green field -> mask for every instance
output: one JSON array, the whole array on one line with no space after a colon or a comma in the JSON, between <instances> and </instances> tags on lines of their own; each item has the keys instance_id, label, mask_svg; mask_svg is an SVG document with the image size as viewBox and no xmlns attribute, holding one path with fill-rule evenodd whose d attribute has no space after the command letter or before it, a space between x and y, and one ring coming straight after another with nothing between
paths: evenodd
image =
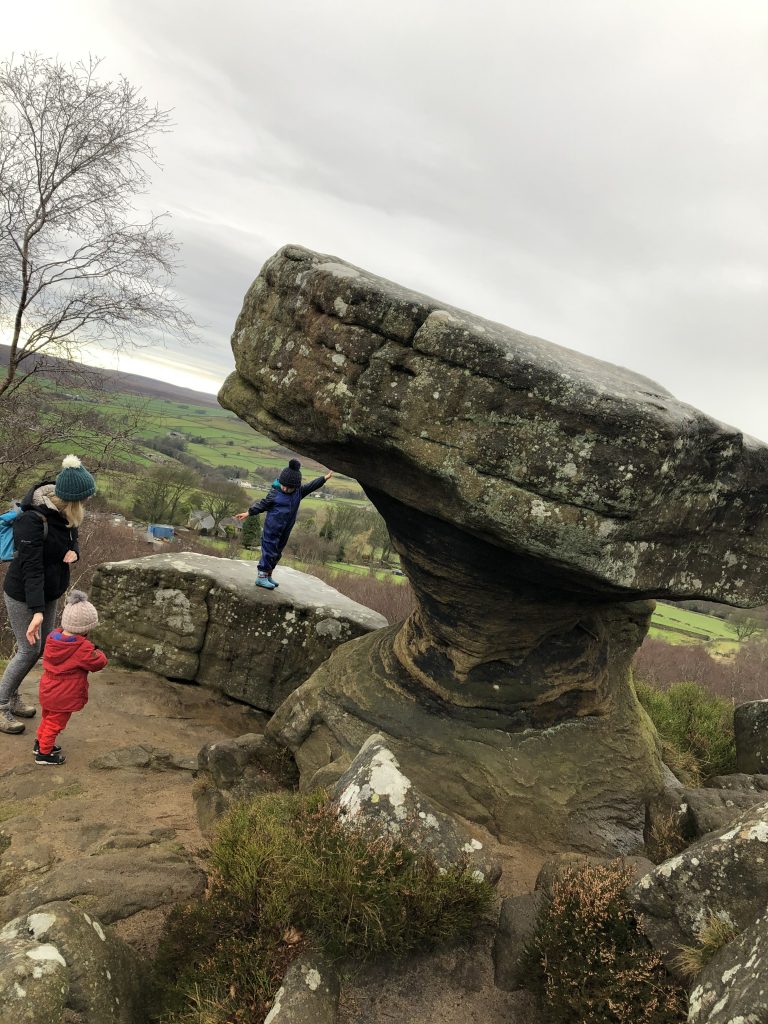
<instances>
[{"instance_id":1,"label":"green field","mask_svg":"<svg viewBox=\"0 0 768 1024\"><path fill-rule=\"evenodd\" d=\"M219 407L157 398L148 398L116 392L94 400L88 393L80 392L82 398L89 408L109 419L131 410L140 412L142 425L130 460L137 466L149 467L163 460L163 456L140 442L166 436L172 431L187 437L185 453L212 469L233 468L254 476L253 488L243 491L250 501L264 493L269 485L265 473L274 474L286 464L291 452L258 433L232 413ZM364 496L357 482L345 476L334 476L331 485L333 496L329 501L363 500ZM300 455L306 480L327 469L310 458ZM66 443L52 446L66 455ZM201 441L191 442L190 437L201 438ZM256 475L261 470L262 478Z\"/></svg>"},{"instance_id":2,"label":"green field","mask_svg":"<svg viewBox=\"0 0 768 1024\"><path fill-rule=\"evenodd\" d=\"M649 635L671 644L692 644L705 643L721 654L737 649L740 643L733 626L729 623L716 617L692 611L658 601L653 615Z\"/></svg>"}]
</instances>

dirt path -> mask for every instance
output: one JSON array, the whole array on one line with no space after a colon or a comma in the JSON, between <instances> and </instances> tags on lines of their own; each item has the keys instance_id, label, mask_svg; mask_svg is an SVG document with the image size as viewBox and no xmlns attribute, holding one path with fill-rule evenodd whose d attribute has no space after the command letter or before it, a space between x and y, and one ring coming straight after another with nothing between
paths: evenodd
<instances>
[{"instance_id":1,"label":"dirt path","mask_svg":"<svg viewBox=\"0 0 768 1024\"><path fill-rule=\"evenodd\" d=\"M25 734L0 737L0 897L31 884L44 884L52 869L62 869L67 863L118 851L135 851L134 868L139 871L146 849L175 849L197 853L205 844L198 828L192 798L193 779L191 770L157 770L136 768L96 769L91 762L117 749L142 745L160 748L191 764L202 745L245 732L261 732L263 716L201 687L172 683L151 674L110 668L91 678L89 705L73 717L59 739L67 759L62 767L37 766L32 751L38 719L28 720ZM147 952L153 948L164 909L142 911L113 927ZM26 701L36 704L36 681L31 678L21 688Z\"/></svg>"}]
</instances>

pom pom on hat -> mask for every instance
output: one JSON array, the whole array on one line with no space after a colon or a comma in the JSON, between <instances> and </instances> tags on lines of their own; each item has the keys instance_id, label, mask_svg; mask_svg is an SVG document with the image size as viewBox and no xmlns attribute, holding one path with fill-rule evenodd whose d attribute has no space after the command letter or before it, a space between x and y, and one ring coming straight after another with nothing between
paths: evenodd
<instances>
[{"instance_id":1,"label":"pom pom on hat","mask_svg":"<svg viewBox=\"0 0 768 1024\"><path fill-rule=\"evenodd\" d=\"M287 487L290 487L295 489L301 486L302 478L300 470L301 464L299 460L292 458L289 462L288 467L282 470L279 476L279 483Z\"/></svg>"},{"instance_id":2,"label":"pom pom on hat","mask_svg":"<svg viewBox=\"0 0 768 1024\"><path fill-rule=\"evenodd\" d=\"M70 454L63 459L61 471L56 478L55 489L56 496L65 501L82 501L93 495L97 489L93 476L83 467L80 459L75 454Z\"/></svg>"},{"instance_id":3,"label":"pom pom on hat","mask_svg":"<svg viewBox=\"0 0 768 1024\"><path fill-rule=\"evenodd\" d=\"M89 602L86 594L78 590L74 590L68 595L62 615L62 628L68 632L83 634L99 625L98 614L94 606Z\"/></svg>"}]
</instances>

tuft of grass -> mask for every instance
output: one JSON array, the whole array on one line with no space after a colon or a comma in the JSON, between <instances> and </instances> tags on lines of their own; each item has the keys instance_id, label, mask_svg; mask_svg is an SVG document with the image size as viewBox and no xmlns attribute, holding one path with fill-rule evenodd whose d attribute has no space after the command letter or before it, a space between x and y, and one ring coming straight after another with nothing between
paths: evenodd
<instances>
[{"instance_id":1,"label":"tuft of grass","mask_svg":"<svg viewBox=\"0 0 768 1024\"><path fill-rule=\"evenodd\" d=\"M696 946L681 946L676 961L678 967L686 978L691 979L698 975L720 949L734 940L739 933L735 925L728 919L721 915L711 911L707 918L698 930Z\"/></svg>"},{"instance_id":2,"label":"tuft of grass","mask_svg":"<svg viewBox=\"0 0 768 1024\"><path fill-rule=\"evenodd\" d=\"M526 950L532 984L539 997L547 1024L683 1024L687 1017L685 992L667 973L660 959L641 934L624 892L632 881L631 870L621 861L606 865L591 865L567 872L553 884L551 901L543 910L533 937Z\"/></svg>"},{"instance_id":3,"label":"tuft of grass","mask_svg":"<svg viewBox=\"0 0 768 1024\"><path fill-rule=\"evenodd\" d=\"M635 682L638 699L652 720L662 740L672 747L692 767L690 759L694 760L702 779L736 772L735 739L733 725L733 706L729 701L709 694L704 688L694 683L676 683L663 692L645 683Z\"/></svg>"},{"instance_id":4,"label":"tuft of grass","mask_svg":"<svg viewBox=\"0 0 768 1024\"><path fill-rule=\"evenodd\" d=\"M671 811L666 814L654 816L653 824L646 838L645 845L646 854L653 863L658 864L675 856L688 847L690 843L683 834L680 825L680 818L675 812Z\"/></svg>"},{"instance_id":5,"label":"tuft of grass","mask_svg":"<svg viewBox=\"0 0 768 1024\"><path fill-rule=\"evenodd\" d=\"M475 881L465 866L442 872L430 857L413 852L396 840L375 835L365 826L341 825L322 792L307 795L284 793L261 796L232 808L220 823L210 853L210 875L205 900L175 911L169 920L158 963L166 1024L227 1024L232 1020L261 1019L290 962L307 944L335 959L343 957L363 961L382 954L402 957L414 949L425 949L469 936L490 907L494 891L488 883Z\"/></svg>"}]
</instances>

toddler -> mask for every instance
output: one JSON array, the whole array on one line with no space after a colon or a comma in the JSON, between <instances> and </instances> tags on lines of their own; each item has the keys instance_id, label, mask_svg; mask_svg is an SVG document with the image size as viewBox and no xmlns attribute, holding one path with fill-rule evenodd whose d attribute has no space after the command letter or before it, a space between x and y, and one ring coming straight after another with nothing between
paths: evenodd
<instances>
[{"instance_id":1,"label":"toddler","mask_svg":"<svg viewBox=\"0 0 768 1024\"><path fill-rule=\"evenodd\" d=\"M258 566L257 586L271 590L280 585L272 579L272 574L279 561L296 520L300 503L306 496L319 488L333 476L332 471L314 479L310 483L302 485L301 465L299 461L292 458L273 483L266 497L253 504L246 512L234 516L242 522L249 516L266 512L261 542L261 556Z\"/></svg>"},{"instance_id":2,"label":"toddler","mask_svg":"<svg viewBox=\"0 0 768 1024\"><path fill-rule=\"evenodd\" d=\"M87 637L87 633L98 625L98 614L84 592L75 590L69 594L61 617L61 627L52 631L46 639L43 657L43 671L39 686L41 718L34 747L35 763L45 765L62 765L65 758L56 742L58 735L65 727L72 713L81 710L88 701L88 673L99 671L108 664L108 658Z\"/></svg>"}]
</instances>

